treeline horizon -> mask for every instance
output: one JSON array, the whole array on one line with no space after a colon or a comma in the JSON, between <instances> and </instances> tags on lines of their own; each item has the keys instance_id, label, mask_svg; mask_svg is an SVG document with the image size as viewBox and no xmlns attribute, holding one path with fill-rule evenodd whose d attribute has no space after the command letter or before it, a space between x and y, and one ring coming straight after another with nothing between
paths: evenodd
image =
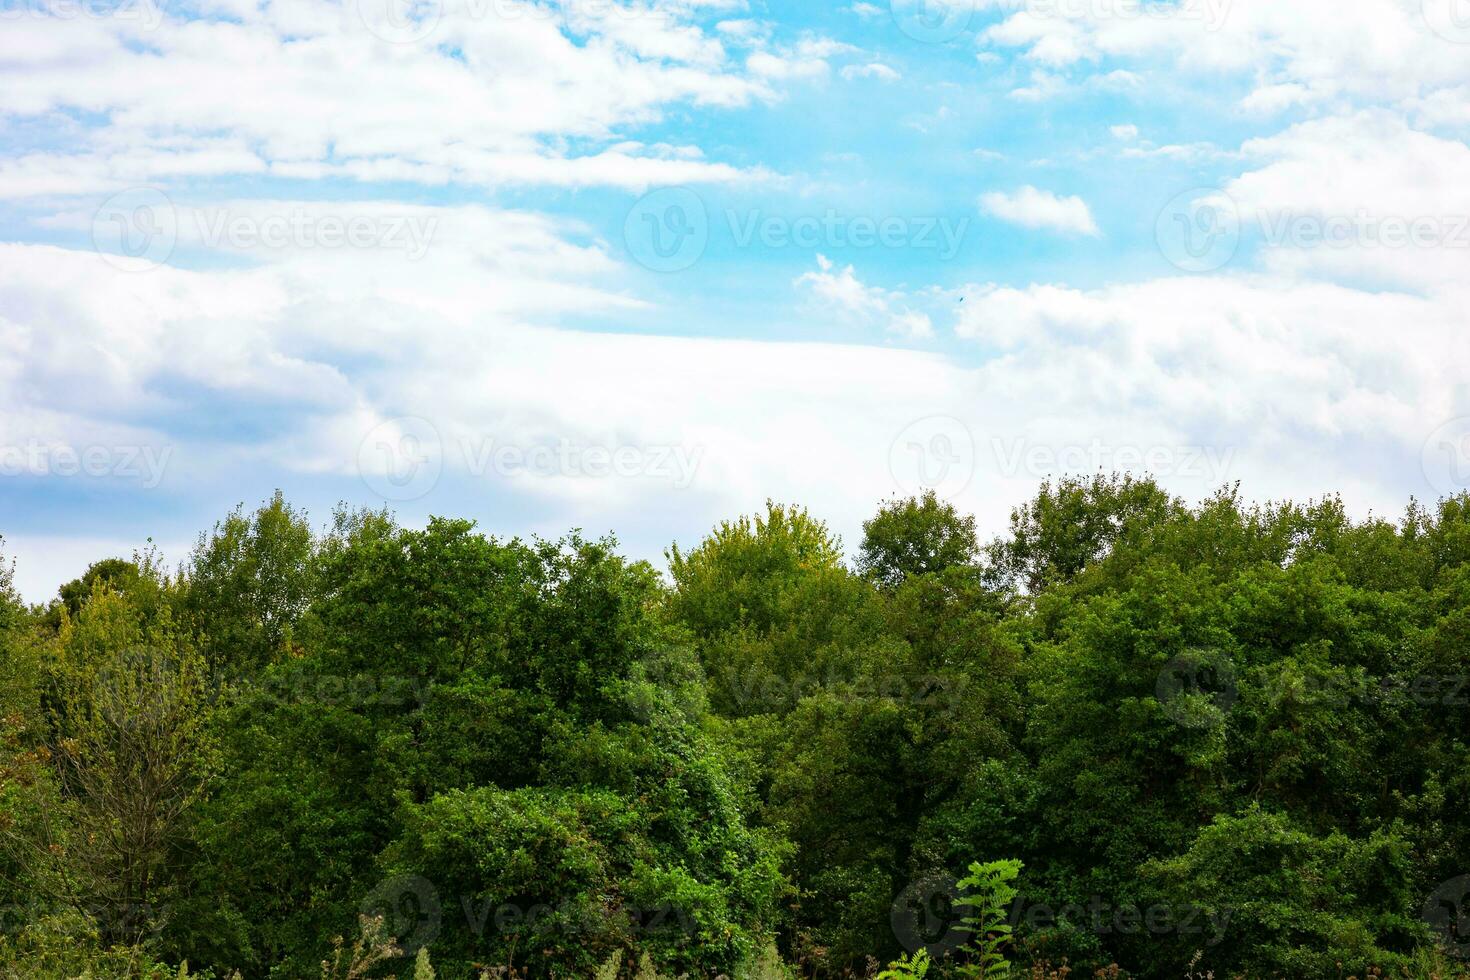
<instances>
[{"instance_id":1,"label":"treeline horizon","mask_svg":"<svg viewBox=\"0 0 1470 980\"><path fill-rule=\"evenodd\" d=\"M123 977L578 977L1058 977L1469 977L1470 945L1470 494L1407 506L1397 519L1350 517L1342 499L1249 504L1234 484L1195 504L1175 498L1149 478L1103 474L1049 481L1013 510L1005 532L981 542L974 519L933 494L880 501L851 558L819 517L788 503L722 522L694 547L669 546L665 570L620 556L615 537L494 538L453 517L406 529L387 511L340 509L319 529L282 496L226 514L173 570L152 551L99 559L45 603L22 602L0 549L0 978ZM994 905L974 932L964 926L979 881Z\"/></svg>"}]
</instances>

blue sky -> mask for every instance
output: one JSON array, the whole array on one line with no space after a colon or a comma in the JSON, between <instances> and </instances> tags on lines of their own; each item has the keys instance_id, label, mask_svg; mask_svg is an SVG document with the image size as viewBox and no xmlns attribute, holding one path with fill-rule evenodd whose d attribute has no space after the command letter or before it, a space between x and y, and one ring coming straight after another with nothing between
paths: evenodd
<instances>
[{"instance_id":1,"label":"blue sky","mask_svg":"<svg viewBox=\"0 0 1470 980\"><path fill-rule=\"evenodd\" d=\"M323 521L334 504L390 506L410 524L434 513L474 517L494 533L618 532L629 552L647 558L771 497L805 503L853 542L879 499L933 487L995 529L1042 478L1100 468L1149 471L1189 498L1236 480L1252 499L1344 494L1355 512L1397 513L1411 495L1429 499L1470 485L1466 262L1470 260L1470 1L946 0L773 5L729 0L523 2L519 0L206 0L0 0L0 520L23 590L38 601L94 560L154 541L171 560L236 502L257 503L277 488Z\"/></svg>"}]
</instances>

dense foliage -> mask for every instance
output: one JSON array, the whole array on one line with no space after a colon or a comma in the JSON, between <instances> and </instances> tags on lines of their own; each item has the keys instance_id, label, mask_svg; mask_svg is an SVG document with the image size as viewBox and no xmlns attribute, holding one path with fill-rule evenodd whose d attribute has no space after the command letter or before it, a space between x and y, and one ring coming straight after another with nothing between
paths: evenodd
<instances>
[{"instance_id":1,"label":"dense foliage","mask_svg":"<svg viewBox=\"0 0 1470 980\"><path fill-rule=\"evenodd\" d=\"M0 976L482 977L849 976L882 975L1228 977L1458 976L1470 937L1470 498L1410 506L1399 521L1349 519L1340 501L1247 506L1232 488L1191 507L1146 480L1098 477L1050 484L1013 513L1007 534L982 545L973 520L932 495L880 504L848 566L841 543L808 511L774 504L668 556L668 574L619 556L614 540L496 540L455 519L404 529L385 513L342 511L320 532L281 498L226 516L174 573L149 554L101 560L44 606L24 605L0 565Z\"/></svg>"}]
</instances>

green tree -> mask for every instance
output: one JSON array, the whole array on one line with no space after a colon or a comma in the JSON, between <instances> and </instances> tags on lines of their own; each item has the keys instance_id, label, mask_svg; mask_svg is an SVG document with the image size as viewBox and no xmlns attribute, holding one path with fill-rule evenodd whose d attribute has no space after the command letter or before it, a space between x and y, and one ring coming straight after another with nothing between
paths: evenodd
<instances>
[{"instance_id":1,"label":"green tree","mask_svg":"<svg viewBox=\"0 0 1470 980\"><path fill-rule=\"evenodd\" d=\"M1011 512L1010 533L986 548L989 571L999 584L1026 589L1034 594L1049 585L1068 582L1105 555L1120 542L1143 533L1148 527L1177 511L1181 507L1150 479L1137 480L1127 475L1098 475L1085 479L1066 477L1056 484L1044 483L1034 499Z\"/></svg>"},{"instance_id":2,"label":"green tree","mask_svg":"<svg viewBox=\"0 0 1470 980\"><path fill-rule=\"evenodd\" d=\"M29 881L51 901L75 910L94 924L103 944L136 944L163 925L165 910L185 886L182 875L190 814L208 787L213 755L206 725L207 710L202 660L165 616L150 620L131 596L115 592L100 579L74 622L66 618L52 651L49 704L29 757L45 766L24 780L48 797L39 814L11 826L7 837L29 872Z\"/></svg>"},{"instance_id":3,"label":"green tree","mask_svg":"<svg viewBox=\"0 0 1470 980\"><path fill-rule=\"evenodd\" d=\"M973 516L959 514L952 504L939 500L934 491L928 490L921 497L885 502L874 517L864 523L864 535L857 561L858 572L887 588L897 587L910 577L943 572L951 568L971 565L977 560L979 549Z\"/></svg>"},{"instance_id":4,"label":"green tree","mask_svg":"<svg viewBox=\"0 0 1470 980\"><path fill-rule=\"evenodd\" d=\"M811 517L804 509L768 502L765 514L722 523L705 541L688 553L673 544L666 555L676 589L671 601L676 616L703 637L744 625L763 632L778 622L786 598L806 580L841 568L841 543L823 523Z\"/></svg>"},{"instance_id":5,"label":"green tree","mask_svg":"<svg viewBox=\"0 0 1470 980\"><path fill-rule=\"evenodd\" d=\"M239 506L207 535L201 535L184 569L184 605L202 638L213 671L234 676L260 668L280 657L301 616L315 594L314 537L307 518L289 506L280 491L249 515Z\"/></svg>"}]
</instances>

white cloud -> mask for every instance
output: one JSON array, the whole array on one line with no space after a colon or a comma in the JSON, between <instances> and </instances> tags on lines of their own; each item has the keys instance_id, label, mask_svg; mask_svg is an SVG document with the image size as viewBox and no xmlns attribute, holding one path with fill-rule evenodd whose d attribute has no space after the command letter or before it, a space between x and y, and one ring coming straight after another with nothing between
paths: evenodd
<instances>
[{"instance_id":1,"label":"white cloud","mask_svg":"<svg viewBox=\"0 0 1470 980\"><path fill-rule=\"evenodd\" d=\"M658 512L661 534L696 535L718 518L757 507L767 497L808 502L850 536L878 498L917 490L891 467L894 442L916 420L940 415L975 442L974 477L956 502L997 531L1009 507L1054 470L1023 453L1041 447L1074 472L1078 449L1104 448L1104 463L1145 467L1162 450L1167 487L1197 497L1234 478L1257 498L1340 490L1357 506L1396 511L1409 492L1430 493L1413 474L1421 446L1436 424L1461 410L1453 395L1470 355L1464 286L1431 297L1365 291L1276 277L1160 280L1104 289L966 287L963 305L953 295L879 290L827 259L797 281L818 311L911 339L958 315L957 332L986 352L977 368L936 355L893 348L581 332L544 325L567 313L636 304L616 287L627 275L597 246L575 244L576 229L525 213L358 202L353 213L432 213L440 219L433 246L418 263L374 249L248 251L255 264L236 270L121 272L90 254L32 245L0 245L0 420L10 434L83 444L166 443L176 447L166 493L257 467L278 475L351 476L364 438L382 421L410 415L431 420L441 441L445 475L426 499L399 508L408 519L433 510L494 518L491 496L512 493L541 502L546 517L530 531L622 527ZM474 472L460 446L485 436L510 445L576 444L678 447L701 454L692 483L683 490L656 479L503 478ZM223 446L191 438L171 393L179 383L290 422ZM8 549L21 559L28 594L40 599L86 558L120 550L109 541L85 542L48 560L45 536L21 534ZM123 425L115 419L142 416L164 421ZM350 499L372 500L366 485Z\"/></svg>"},{"instance_id":2,"label":"white cloud","mask_svg":"<svg viewBox=\"0 0 1470 980\"><path fill-rule=\"evenodd\" d=\"M1397 514L1410 493L1431 499L1447 489L1431 483L1421 468L1421 452L1439 424L1470 411L1460 366L1470 362L1465 290L1435 299L1395 293L1375 293L1284 278L1172 278L1084 292L1059 286L971 287L957 333L995 352L976 380L987 409L988 431L1038 447L1088 447L1096 444L1115 452L1100 462L1109 469L1118 449L1163 450L1162 463L1131 456L1135 469L1156 471L1166 482L1200 495L1209 483L1239 479L1252 499L1293 498L1338 491L1358 509ZM1206 449L1229 466L1184 472L1179 464L1206 458L1182 448Z\"/></svg>"},{"instance_id":3,"label":"white cloud","mask_svg":"<svg viewBox=\"0 0 1470 980\"><path fill-rule=\"evenodd\" d=\"M1453 394L1470 351L1463 308L1454 302L1390 292L1376 293L1285 278L1169 278L1090 291L1047 285L975 288L967 299L956 333L1009 353L994 364L994 382L1008 390L1043 383L1050 393L1052 414L1078 419L1091 411L1146 405L1148 413L1246 446L1259 437L1324 444L1352 435L1367 445L1379 439L1416 451L1434 425L1451 415ZM1311 474L1292 468L1297 481Z\"/></svg>"},{"instance_id":4,"label":"white cloud","mask_svg":"<svg viewBox=\"0 0 1470 980\"><path fill-rule=\"evenodd\" d=\"M829 38L813 36L804 38L795 44L756 52L747 58L746 67L756 77L778 81L810 80L824 77L831 72L830 60L836 57L858 53L858 48Z\"/></svg>"},{"instance_id":5,"label":"white cloud","mask_svg":"<svg viewBox=\"0 0 1470 980\"><path fill-rule=\"evenodd\" d=\"M887 82L896 81L902 77L899 72L884 64L875 62L862 65L849 65L843 68L842 75L844 79L871 78Z\"/></svg>"},{"instance_id":6,"label":"white cloud","mask_svg":"<svg viewBox=\"0 0 1470 980\"><path fill-rule=\"evenodd\" d=\"M1101 234L1085 201L1076 196L1062 197L1026 184L1013 193L989 192L981 195L980 204L982 211L1007 222L1027 228L1090 236L1097 236Z\"/></svg>"},{"instance_id":7,"label":"white cloud","mask_svg":"<svg viewBox=\"0 0 1470 980\"><path fill-rule=\"evenodd\" d=\"M694 515L658 531L701 530L720 517L756 506L768 495L818 502L838 523L856 525L873 501L901 489L888 470L888 443L909 421L962 405L965 371L933 355L886 348L593 333L543 326L564 314L635 304L611 285L626 277L598 249L567 243L564 230L536 216L468 209L444 209L434 246L419 263L369 249L286 249L258 255L264 263L240 270L120 272L94 254L42 246L0 245L0 424L15 443L34 438L73 445L172 445L173 460L159 494L190 495L224 481L210 507L230 503L242 474L269 473L289 489L305 476L355 480L363 440L382 422L407 415L430 420L437 432L445 471L433 494L398 508L411 519L418 508L465 512L452 494L468 486L469 512L494 495L515 494L550 512L545 526L508 528L558 533L571 526L622 529L649 508ZM700 460L689 487L653 478L591 480L564 473L508 475L477 472L463 446L484 440L521 447L558 444L681 448ZM199 437L188 421L196 402L177 402L179 388L261 424L260 432L227 440ZM883 327L923 334L923 317L899 307L876 311ZM10 549L33 573L42 539L33 534ZM75 574L71 560L39 564L46 575ZM851 501L831 500L832 485L858 487ZM375 498L366 482L343 496L364 503ZM32 574L25 582L37 599L53 589ZM154 423L127 427L111 419L149 416Z\"/></svg>"},{"instance_id":8,"label":"white cloud","mask_svg":"<svg viewBox=\"0 0 1470 980\"><path fill-rule=\"evenodd\" d=\"M890 332L907 339L918 340L932 339L934 331L931 319L925 312L908 310L891 315L887 327Z\"/></svg>"},{"instance_id":9,"label":"white cloud","mask_svg":"<svg viewBox=\"0 0 1470 980\"><path fill-rule=\"evenodd\" d=\"M779 55L764 51L752 53L745 64L751 73L762 78L779 80L810 79L823 77L830 72L830 64L822 58L803 58L787 55Z\"/></svg>"},{"instance_id":10,"label":"white cloud","mask_svg":"<svg viewBox=\"0 0 1470 980\"><path fill-rule=\"evenodd\" d=\"M857 325L881 324L886 331L900 337L915 340L932 338L934 331L928 314L908 308L902 294L867 285L859 280L851 264L839 270L826 256L817 255L818 270L805 273L796 279L794 285L809 292L813 301L813 309L823 315L837 314L838 319Z\"/></svg>"},{"instance_id":11,"label":"white cloud","mask_svg":"<svg viewBox=\"0 0 1470 980\"><path fill-rule=\"evenodd\" d=\"M1292 106L1327 103L1341 97L1374 100L1418 99L1427 91L1470 82L1470 59L1464 58L1465 46L1434 32L1427 17L1450 0L1360 0L1347 5L1328 0L1300 0L1285 4L1270 0L1186 0L1174 6L1105 3L1060 5L1027 4L981 34L981 41L996 47L1014 49L1043 70L1059 71L1110 60L1167 66L1170 75L1229 72L1244 75L1256 83L1245 107L1272 113ZM998 8L1015 8L1014 3L997 3Z\"/></svg>"},{"instance_id":12,"label":"white cloud","mask_svg":"<svg viewBox=\"0 0 1470 980\"><path fill-rule=\"evenodd\" d=\"M1148 140L1142 140L1135 144L1123 147L1120 152L1121 157L1142 159L1155 158L1175 160L1189 164L1195 164L1232 155L1212 143L1203 142L1157 145Z\"/></svg>"},{"instance_id":13,"label":"white cloud","mask_svg":"<svg viewBox=\"0 0 1470 980\"><path fill-rule=\"evenodd\" d=\"M1068 90L1068 83L1063 76L1043 71L1034 71L1031 75L1030 84L1016 87L1009 92L1010 97L1024 102L1041 102L1055 97Z\"/></svg>"},{"instance_id":14,"label":"white cloud","mask_svg":"<svg viewBox=\"0 0 1470 980\"><path fill-rule=\"evenodd\" d=\"M746 42L757 39L768 33L769 25L755 19L733 19L718 22L715 29L723 35Z\"/></svg>"},{"instance_id":15,"label":"white cloud","mask_svg":"<svg viewBox=\"0 0 1470 980\"><path fill-rule=\"evenodd\" d=\"M0 153L0 195L46 212L31 225L73 239L94 217L71 197L155 182L169 186L180 223L175 266L130 275L85 252L43 245L0 244L0 422L12 440L175 448L166 491L185 495L240 471L350 477L365 433L405 414L432 419L444 441L445 487L471 482L475 502L508 491L544 506L545 530L618 527L652 513L695 531L772 496L808 502L849 532L881 496L918 489L894 478L892 442L912 420L944 415L974 436L977 476L959 502L993 525L1046 473L1006 466L995 441L1022 438L1052 448L1099 440L1115 449L1211 445L1230 454L1230 472L1161 474L1172 489L1197 495L1239 477L1254 498L1341 489L1353 502L1394 510L1409 492L1432 493L1414 470L1428 429L1470 405L1455 399L1470 355L1463 249L1283 243L1241 254L1225 276L1153 280L1082 291L1061 286L882 289L825 258L794 282L809 323L835 323L888 347L579 332L564 325L649 309L607 246L582 225L516 210L379 201L219 200L189 193L208 179L405 181L420 185L612 187L777 180L757 162L730 162L680 137L627 138L688 109L730 109L779 101L785 85L829 77L899 79L880 54L816 36L786 38L736 0L593 6L452 0L426 42L391 45L367 31L354 2L219 0L216 19L143 25L116 18L7 20L0 62L0 119L51 139ZM981 41L1024 60L1012 97L1036 101L1084 91L1138 94L1233 73L1244 124L1292 111L1294 124L1228 152L1206 142L1150 143L1130 123L1113 126L1109 160L1241 166L1200 179L1224 188L1253 230L1259 215L1458 219L1470 214L1470 149L1445 131L1470 124L1470 49L1432 35L1417 1L1193 0L1196 17L1101 16L1041 17L1042 5L1003 0L1004 17ZM691 486L556 477L483 481L453 450L463 438L487 435L522 446L555 440L696 448L703 459ZM255 225L298 211L310 219L414 221L431 233L417 262L406 249L209 243L220 214ZM980 197L987 213L1021 227L1099 237L1088 202L1028 186ZM66 547L42 532L11 538L29 595L43 597L36 575L73 577L86 559L125 550L110 536ZM900 348L951 326L973 345L977 366ZM220 404L258 423L224 439L194 435L186 420ZM952 131L958 115L942 104L913 128ZM887 18L886 8L858 2L854 14Z\"/></svg>"},{"instance_id":16,"label":"white cloud","mask_svg":"<svg viewBox=\"0 0 1470 980\"><path fill-rule=\"evenodd\" d=\"M630 6L573 4L553 9L518 0L447 0L427 36L413 43L392 43L372 33L355 0L305 0L288 5L243 3L217 19L184 21L161 13L156 24L125 17L28 16L6 20L7 54L0 58L0 117L36 119L83 112L100 123L66 132L58 146L5 160L0 192L12 196L83 193L156 180L268 172L310 179L341 175L362 179L493 185L509 182L636 187L663 180L698 181L741 179L737 167L695 159L672 162L654 153L608 153L619 128L656 121L672 106L736 107L779 97L772 80L800 77L823 46L813 41L795 46L796 66L785 72L745 72L721 42L730 32L706 31L690 18L695 5Z\"/></svg>"},{"instance_id":17,"label":"white cloud","mask_svg":"<svg viewBox=\"0 0 1470 980\"><path fill-rule=\"evenodd\" d=\"M1421 288L1463 281L1466 263L1470 258L1470 193L1463 176L1470 171L1470 145L1411 129L1401 117L1383 109L1302 122L1276 135L1247 141L1240 151L1259 166L1224 184L1246 226L1266 239L1265 261L1275 270L1331 276L1344 281L1392 281Z\"/></svg>"}]
</instances>

